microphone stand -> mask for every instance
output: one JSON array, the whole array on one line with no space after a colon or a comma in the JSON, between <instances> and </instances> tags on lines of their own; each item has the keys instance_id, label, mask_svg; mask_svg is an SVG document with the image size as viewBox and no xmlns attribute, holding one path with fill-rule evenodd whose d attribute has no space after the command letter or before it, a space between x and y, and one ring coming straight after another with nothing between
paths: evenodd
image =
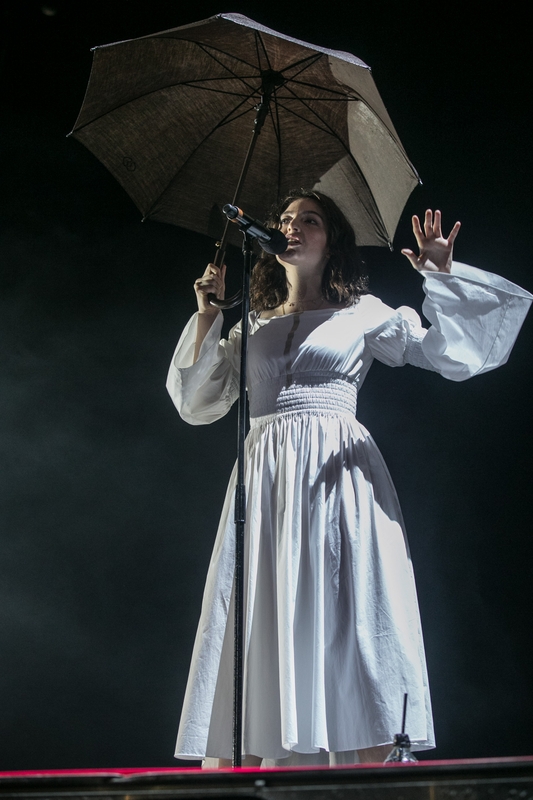
<instances>
[{"instance_id":1,"label":"microphone stand","mask_svg":"<svg viewBox=\"0 0 533 800\"><path fill-rule=\"evenodd\" d=\"M235 532L234 614L234 679L233 702L233 734L232 767L240 767L242 763L242 737L243 685L244 575L244 547L246 511L245 462L245 447L247 400L246 387L248 330L248 321L250 306L249 289L252 257L253 253L250 236L244 229L242 250L243 254L242 313L241 332L240 375L240 385L238 405L237 477L235 491L235 506L234 510Z\"/></svg>"}]
</instances>

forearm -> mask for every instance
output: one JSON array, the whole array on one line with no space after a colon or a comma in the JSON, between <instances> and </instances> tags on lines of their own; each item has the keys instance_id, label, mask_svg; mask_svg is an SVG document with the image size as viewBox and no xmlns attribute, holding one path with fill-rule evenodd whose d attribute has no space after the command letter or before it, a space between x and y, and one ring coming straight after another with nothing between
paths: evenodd
<instances>
[{"instance_id":1,"label":"forearm","mask_svg":"<svg viewBox=\"0 0 533 800\"><path fill-rule=\"evenodd\" d=\"M203 342L214 322L220 312L217 309L214 313L210 312L199 312L197 316L197 332L195 346L193 363L197 362L201 346Z\"/></svg>"}]
</instances>

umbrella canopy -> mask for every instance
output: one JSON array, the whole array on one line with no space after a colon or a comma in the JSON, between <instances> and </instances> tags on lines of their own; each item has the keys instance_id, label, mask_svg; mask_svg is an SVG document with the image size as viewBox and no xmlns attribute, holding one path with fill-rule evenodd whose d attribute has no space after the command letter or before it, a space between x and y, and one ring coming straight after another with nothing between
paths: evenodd
<instances>
[{"instance_id":1,"label":"umbrella canopy","mask_svg":"<svg viewBox=\"0 0 533 800\"><path fill-rule=\"evenodd\" d=\"M219 238L223 229L221 208L233 199L254 126L258 106L267 86L272 97L239 199L249 215L263 217L266 209L293 188L312 187L333 197L354 228L359 245L390 245L406 200L419 179L402 146L377 89L369 67L353 55L317 47L280 34L238 14L221 14L203 21L140 38L97 47L85 99L72 133L106 166L134 201L144 217L170 223Z\"/></svg>"}]
</instances>

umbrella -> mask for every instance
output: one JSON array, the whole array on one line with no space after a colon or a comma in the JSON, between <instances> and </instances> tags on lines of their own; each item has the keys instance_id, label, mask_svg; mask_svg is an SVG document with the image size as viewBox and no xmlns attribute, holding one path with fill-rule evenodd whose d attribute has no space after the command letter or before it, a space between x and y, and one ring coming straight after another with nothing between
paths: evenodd
<instances>
[{"instance_id":1,"label":"umbrella","mask_svg":"<svg viewBox=\"0 0 533 800\"><path fill-rule=\"evenodd\" d=\"M127 191L145 218L164 221L219 238L222 231L222 207L234 198L260 101L269 100L239 201L251 216L263 218L265 209L292 189L304 186L325 192L335 200L353 226L359 245L390 245L405 202L419 179L403 148L366 64L351 54L316 47L267 28L239 14L221 14L206 20L154 34L95 48L93 64L85 99L71 135L92 151ZM230 231L230 241L241 240L237 230Z\"/></svg>"}]
</instances>

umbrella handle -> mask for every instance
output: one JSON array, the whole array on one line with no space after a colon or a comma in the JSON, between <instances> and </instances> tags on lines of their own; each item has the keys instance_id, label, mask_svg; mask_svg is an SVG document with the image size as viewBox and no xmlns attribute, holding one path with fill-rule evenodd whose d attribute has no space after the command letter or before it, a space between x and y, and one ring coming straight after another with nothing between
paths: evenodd
<instances>
[{"instance_id":1,"label":"umbrella handle","mask_svg":"<svg viewBox=\"0 0 533 800\"><path fill-rule=\"evenodd\" d=\"M221 299L217 298L215 294L209 294L208 299L209 303L214 306L221 309L227 309L232 308L238 305L242 302L242 290L239 290L236 294L229 298ZM221 241L217 243L217 250L213 261L214 265L220 268L223 264L225 255L229 224L229 219L227 219L225 227Z\"/></svg>"},{"instance_id":2,"label":"umbrella handle","mask_svg":"<svg viewBox=\"0 0 533 800\"><path fill-rule=\"evenodd\" d=\"M218 299L215 295L211 294L208 295L208 299L211 305L221 309L227 309L232 308L238 305L242 302L242 291L240 290L236 294L229 298L223 299Z\"/></svg>"}]
</instances>

